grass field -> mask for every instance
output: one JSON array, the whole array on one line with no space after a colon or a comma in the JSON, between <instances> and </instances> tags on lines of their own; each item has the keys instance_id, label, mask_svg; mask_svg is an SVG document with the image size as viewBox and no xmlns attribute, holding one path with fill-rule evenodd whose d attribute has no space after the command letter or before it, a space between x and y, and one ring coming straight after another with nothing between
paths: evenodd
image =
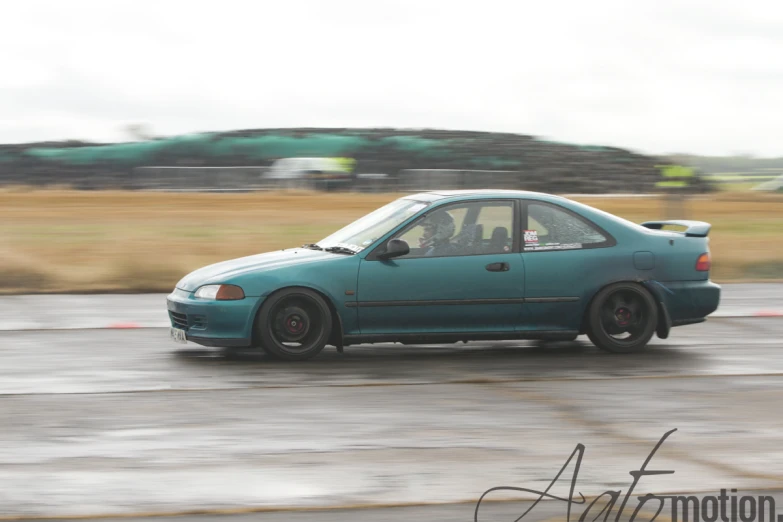
<instances>
[{"instance_id":1,"label":"grass field","mask_svg":"<svg viewBox=\"0 0 783 522\"><path fill-rule=\"evenodd\" d=\"M178 279L193 269L218 261L318 241L342 226L399 196L394 194L315 194L298 192L234 194L110 192L8 189L0 192L0 293L45 292L170 291ZM728 193L691 201L689 218L712 222L713 279L717 281L783 279L783 242L779 241L783 224L783 195ZM656 199L585 198L583 202L637 222L665 217L663 203Z\"/></svg>"}]
</instances>

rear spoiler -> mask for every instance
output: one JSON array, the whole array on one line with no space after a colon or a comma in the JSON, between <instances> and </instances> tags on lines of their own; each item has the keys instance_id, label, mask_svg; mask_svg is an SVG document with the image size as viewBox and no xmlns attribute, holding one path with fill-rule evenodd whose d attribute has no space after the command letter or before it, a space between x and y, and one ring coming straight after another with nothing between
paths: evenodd
<instances>
[{"instance_id":1,"label":"rear spoiler","mask_svg":"<svg viewBox=\"0 0 783 522\"><path fill-rule=\"evenodd\" d=\"M681 220L668 220L666 221L650 221L642 223L641 226L651 229L660 230L667 226L672 226L685 227L686 231L672 231L683 233L687 237L707 237L708 234L711 228L711 224L699 221Z\"/></svg>"}]
</instances>

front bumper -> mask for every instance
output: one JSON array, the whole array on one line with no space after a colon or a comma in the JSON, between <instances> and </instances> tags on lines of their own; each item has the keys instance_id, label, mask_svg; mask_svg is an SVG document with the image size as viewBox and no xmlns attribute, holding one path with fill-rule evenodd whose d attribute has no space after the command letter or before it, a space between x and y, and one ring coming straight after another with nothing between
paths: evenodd
<instances>
[{"instance_id":1,"label":"front bumper","mask_svg":"<svg viewBox=\"0 0 783 522\"><path fill-rule=\"evenodd\" d=\"M247 347L252 345L252 329L255 316L260 302L260 298L249 298L233 301L219 301L199 299L194 297L192 292L175 289L167 298L167 307L172 327L184 329L188 340L200 345L212 347Z\"/></svg>"}]
</instances>

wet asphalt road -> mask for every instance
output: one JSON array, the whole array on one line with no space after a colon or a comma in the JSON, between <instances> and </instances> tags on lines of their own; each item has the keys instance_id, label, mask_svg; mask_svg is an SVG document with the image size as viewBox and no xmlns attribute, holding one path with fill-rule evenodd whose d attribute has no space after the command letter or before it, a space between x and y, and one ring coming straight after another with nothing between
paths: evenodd
<instances>
[{"instance_id":1,"label":"wet asphalt road","mask_svg":"<svg viewBox=\"0 0 783 522\"><path fill-rule=\"evenodd\" d=\"M223 352L169 342L166 329L0 332L0 486L0 515L174 514L196 509L234 512L259 508L341 506L470 501L492 486L545 488L579 442L586 446L576 489L593 496L609 488L628 490L631 470L639 467L665 432L678 428L659 449L649 468L675 470L674 474L644 478L637 493L783 487L783 319L735 318L676 328L669 340L654 339L646 353L619 357L598 351L582 337L575 343L481 343L432 347L391 345L347 348L343 355L330 348L306 363L277 363L251 352ZM235 515L274 520L472 520L473 504L398 509ZM552 505L525 518L540 520L563 514ZM496 509L516 510L511 505L497 504ZM565 480L555 492L567 494Z\"/></svg>"}]
</instances>

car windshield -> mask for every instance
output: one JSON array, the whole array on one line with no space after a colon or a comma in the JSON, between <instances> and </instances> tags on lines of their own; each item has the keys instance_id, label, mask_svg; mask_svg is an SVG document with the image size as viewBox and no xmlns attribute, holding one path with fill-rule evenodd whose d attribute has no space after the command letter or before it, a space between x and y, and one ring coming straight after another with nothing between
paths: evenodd
<instances>
[{"instance_id":1,"label":"car windshield","mask_svg":"<svg viewBox=\"0 0 783 522\"><path fill-rule=\"evenodd\" d=\"M349 249L355 252L360 252L377 240L429 205L429 203L405 198L394 201L368 214L318 242L317 245L323 248L336 247L341 247Z\"/></svg>"}]
</instances>

